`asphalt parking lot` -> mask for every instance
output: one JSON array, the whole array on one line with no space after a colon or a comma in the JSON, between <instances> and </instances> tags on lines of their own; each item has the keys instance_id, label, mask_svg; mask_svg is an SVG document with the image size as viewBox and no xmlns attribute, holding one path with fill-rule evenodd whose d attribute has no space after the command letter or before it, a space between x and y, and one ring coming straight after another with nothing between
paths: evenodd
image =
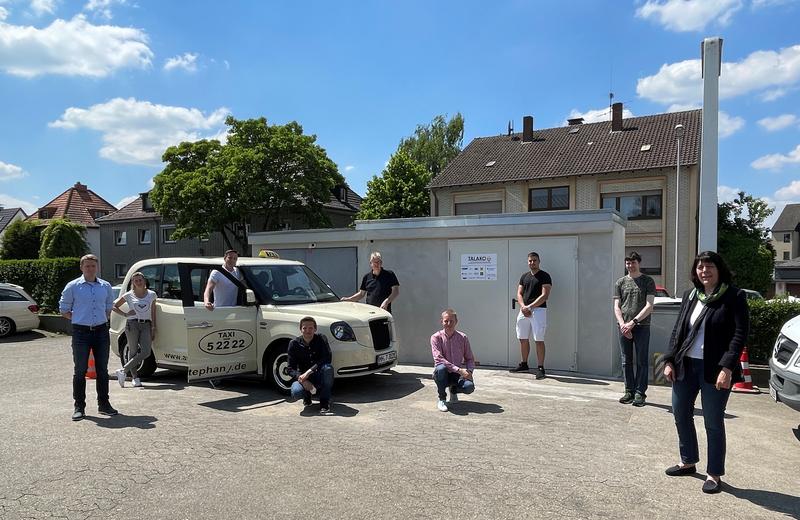
<instances>
[{"instance_id":1,"label":"asphalt parking lot","mask_svg":"<svg viewBox=\"0 0 800 520\"><path fill-rule=\"evenodd\" d=\"M0 342L0 404L4 429L0 439L0 518L240 518L577 518L800 518L800 414L761 395L733 394L728 409L728 461L723 494L701 494L702 476L669 478L662 471L679 460L668 387L651 387L647 406L640 409L617 403L622 387L620 382L556 374L539 382L530 375L481 368L476 374L476 391L446 413L437 412L431 367L401 366L391 373L335 383L333 416L322 416L289 403L254 379L229 380L216 390L205 384L187 384L181 374L161 370L140 389L121 388L111 379L111 400L121 415L107 418L96 414L94 384L87 385L87 420L72 423L70 337L34 331ZM698 435L705 444L702 421L698 416Z\"/></svg>"}]
</instances>

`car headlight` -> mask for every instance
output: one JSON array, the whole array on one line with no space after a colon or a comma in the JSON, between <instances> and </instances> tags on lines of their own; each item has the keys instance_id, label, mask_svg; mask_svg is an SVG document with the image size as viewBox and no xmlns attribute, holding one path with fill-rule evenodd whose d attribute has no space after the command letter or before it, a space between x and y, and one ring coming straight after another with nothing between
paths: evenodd
<instances>
[{"instance_id":1,"label":"car headlight","mask_svg":"<svg viewBox=\"0 0 800 520\"><path fill-rule=\"evenodd\" d=\"M346 322L340 321L331 324L330 329L332 334L337 340L342 341L356 341L356 337L352 328Z\"/></svg>"}]
</instances>

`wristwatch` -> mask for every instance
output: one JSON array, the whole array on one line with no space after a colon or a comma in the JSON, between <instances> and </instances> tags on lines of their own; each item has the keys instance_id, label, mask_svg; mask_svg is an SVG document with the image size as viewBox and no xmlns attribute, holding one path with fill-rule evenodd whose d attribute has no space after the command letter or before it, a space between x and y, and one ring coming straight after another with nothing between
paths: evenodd
<instances>
[{"instance_id":1,"label":"wristwatch","mask_svg":"<svg viewBox=\"0 0 800 520\"><path fill-rule=\"evenodd\" d=\"M638 319L637 318L633 318L633 320L632 320L634 324L635 325L639 325L640 323Z\"/></svg>"}]
</instances>

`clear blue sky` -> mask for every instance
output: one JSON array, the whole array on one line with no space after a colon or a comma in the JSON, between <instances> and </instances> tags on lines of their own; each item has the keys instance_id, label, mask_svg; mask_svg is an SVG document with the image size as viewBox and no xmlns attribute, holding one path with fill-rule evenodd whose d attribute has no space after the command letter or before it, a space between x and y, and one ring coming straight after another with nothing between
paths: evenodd
<instances>
[{"instance_id":1,"label":"clear blue sky","mask_svg":"<svg viewBox=\"0 0 800 520\"><path fill-rule=\"evenodd\" d=\"M780 209L787 202L800 202L800 4L797 0L481 1L419 1L299 2L172 0L0 0L0 204L33 210L80 180L116 206L150 187L152 177L160 171L160 155L169 144L222 134L227 113L239 118L265 117L274 124L297 120L325 148L355 191L365 195L367 180L380 172L401 138L439 114L462 113L465 119L465 146L472 138L503 133L510 118L519 131L523 115L533 115L537 129L563 125L568 117L581 114L592 120L607 113L609 89L625 104L626 115L645 115L700 106L700 43L705 36L724 37L722 86L719 197L728 199L737 188L765 198Z\"/></svg>"}]
</instances>

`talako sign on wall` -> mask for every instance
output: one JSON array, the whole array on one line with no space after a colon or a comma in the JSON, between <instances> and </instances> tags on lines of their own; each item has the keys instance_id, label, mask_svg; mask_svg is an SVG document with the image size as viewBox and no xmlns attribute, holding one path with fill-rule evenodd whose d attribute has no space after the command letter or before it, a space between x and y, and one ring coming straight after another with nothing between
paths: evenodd
<instances>
[{"instance_id":1,"label":"talako sign on wall","mask_svg":"<svg viewBox=\"0 0 800 520\"><path fill-rule=\"evenodd\" d=\"M461 280L497 280L497 254L477 253L473 254L461 254Z\"/></svg>"}]
</instances>

